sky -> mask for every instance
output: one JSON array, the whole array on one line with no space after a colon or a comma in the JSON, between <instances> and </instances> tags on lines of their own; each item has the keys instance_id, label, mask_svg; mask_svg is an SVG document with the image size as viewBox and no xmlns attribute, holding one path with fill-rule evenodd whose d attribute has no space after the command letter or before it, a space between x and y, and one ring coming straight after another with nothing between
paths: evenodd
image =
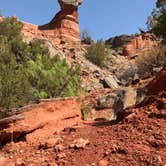
<instances>
[{"instance_id":1,"label":"sky","mask_svg":"<svg viewBox=\"0 0 166 166\"><path fill-rule=\"evenodd\" d=\"M80 27L81 31L87 30L94 40L100 39L104 40L117 35L126 34L134 34L139 32L138 29L141 28L146 29L146 24L147 18L151 13L152 10L155 6L155 0L84 0L82 5L79 8L79 17ZM57 0L0 0L0 10L4 16L9 16L16 15L20 20L34 24L41 25L49 22L60 9L59 5Z\"/></svg>"}]
</instances>

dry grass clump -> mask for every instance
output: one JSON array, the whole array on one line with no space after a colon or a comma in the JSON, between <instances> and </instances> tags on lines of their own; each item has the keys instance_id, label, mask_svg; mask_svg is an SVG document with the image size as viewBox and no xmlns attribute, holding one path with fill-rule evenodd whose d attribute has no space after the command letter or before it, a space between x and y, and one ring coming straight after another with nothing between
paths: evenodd
<instances>
[{"instance_id":1,"label":"dry grass clump","mask_svg":"<svg viewBox=\"0 0 166 166\"><path fill-rule=\"evenodd\" d=\"M147 78L152 76L158 72L162 66L166 63L166 46L157 46L155 47L146 49L141 51L139 56L136 59L136 64L138 68L138 73L141 78Z\"/></svg>"}]
</instances>

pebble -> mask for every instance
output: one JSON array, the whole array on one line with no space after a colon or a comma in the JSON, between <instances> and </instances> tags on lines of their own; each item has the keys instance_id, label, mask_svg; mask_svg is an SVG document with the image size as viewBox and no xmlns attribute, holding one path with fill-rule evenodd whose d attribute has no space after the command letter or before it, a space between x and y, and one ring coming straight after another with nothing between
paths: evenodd
<instances>
[{"instance_id":1,"label":"pebble","mask_svg":"<svg viewBox=\"0 0 166 166\"><path fill-rule=\"evenodd\" d=\"M106 160L100 160L99 162L99 166L108 166L108 161Z\"/></svg>"}]
</instances>

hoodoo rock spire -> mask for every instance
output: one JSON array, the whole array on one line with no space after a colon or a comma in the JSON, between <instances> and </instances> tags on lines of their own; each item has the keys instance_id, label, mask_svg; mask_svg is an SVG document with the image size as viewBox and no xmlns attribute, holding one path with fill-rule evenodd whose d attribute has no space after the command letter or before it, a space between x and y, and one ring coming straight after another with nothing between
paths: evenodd
<instances>
[{"instance_id":1,"label":"hoodoo rock spire","mask_svg":"<svg viewBox=\"0 0 166 166\"><path fill-rule=\"evenodd\" d=\"M39 30L46 31L48 32L50 30L54 31L54 33L55 37L59 38L67 42L76 41L80 41L80 34L78 18L78 6L81 5L83 0L58 0L58 1L60 5L61 9L49 23L41 26L39 26Z\"/></svg>"},{"instance_id":2,"label":"hoodoo rock spire","mask_svg":"<svg viewBox=\"0 0 166 166\"><path fill-rule=\"evenodd\" d=\"M61 8L60 10L54 17L50 22L44 25L39 26L31 24L24 22L23 31L23 33L27 40L29 41L36 38L43 39L47 39L45 40L51 41L52 44L60 48L61 48L62 45L60 44L67 44L69 46L73 45L75 43L80 43L81 39L80 38L80 33L78 17L78 7L82 4L83 0L58 0L58 2Z\"/></svg>"}]
</instances>

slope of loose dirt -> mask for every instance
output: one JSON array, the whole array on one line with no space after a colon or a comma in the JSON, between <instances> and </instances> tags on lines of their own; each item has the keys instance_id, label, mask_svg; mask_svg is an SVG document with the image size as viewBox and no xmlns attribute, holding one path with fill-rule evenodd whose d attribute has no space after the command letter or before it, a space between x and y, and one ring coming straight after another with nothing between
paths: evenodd
<instances>
[{"instance_id":1,"label":"slope of loose dirt","mask_svg":"<svg viewBox=\"0 0 166 166\"><path fill-rule=\"evenodd\" d=\"M149 102L146 106L139 108L133 109L131 114L122 121L118 123L112 124L109 122L87 123L80 127L69 128L62 131L54 134L54 139L60 138L59 142L55 141L49 142L46 139L47 144L40 144L32 145L25 141L21 141L14 143L10 143L5 146L2 150L3 156L7 161L6 165L10 165L12 163L16 165L33 165L35 166L56 164L70 166L76 166L97 165L102 162L108 163L107 165L115 166L116 165L121 166L125 166L138 165L147 166L151 165L158 166L166 164L166 128L165 130L166 122L166 94L161 94L155 99L150 98L148 101ZM80 138L87 139L89 140L89 145L86 145L84 149L76 149L70 148L71 143L75 140ZM1 162L6 160L4 158ZM161 102L163 106L161 108Z\"/></svg>"},{"instance_id":2,"label":"slope of loose dirt","mask_svg":"<svg viewBox=\"0 0 166 166\"><path fill-rule=\"evenodd\" d=\"M52 133L51 137L35 144L31 144L25 137L21 139L17 140L13 143L9 143L4 146L0 154L0 165L11 166L29 165L34 166L43 166L47 165L58 166L56 165L65 166L116 166L114 165L123 166L162 166L166 165L166 92L161 86L160 82L153 83L157 80L164 80L163 75L166 69L165 67L150 85L150 90L157 89L153 95L149 95L144 102L135 108L129 109L125 111L131 113L119 122L89 122L83 123L80 121L77 125L63 129L65 130ZM88 141L90 143L81 148L70 148L74 141L81 138ZM165 81L161 85L165 85ZM39 133L38 137L40 137Z\"/></svg>"},{"instance_id":3,"label":"slope of loose dirt","mask_svg":"<svg viewBox=\"0 0 166 166\"><path fill-rule=\"evenodd\" d=\"M166 91L166 64L156 77L149 85L149 94L153 95L151 94L157 94L157 93L162 91L162 92Z\"/></svg>"}]
</instances>

